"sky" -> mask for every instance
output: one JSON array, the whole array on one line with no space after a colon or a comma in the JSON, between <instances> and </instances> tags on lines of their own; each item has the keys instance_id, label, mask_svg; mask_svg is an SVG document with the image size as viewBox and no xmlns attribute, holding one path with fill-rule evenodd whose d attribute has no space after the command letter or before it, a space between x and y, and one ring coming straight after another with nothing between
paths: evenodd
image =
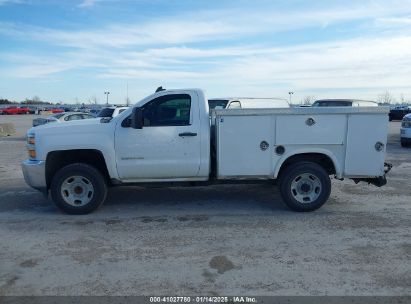
<instances>
[{"instance_id":1,"label":"sky","mask_svg":"<svg viewBox=\"0 0 411 304\"><path fill-rule=\"evenodd\" d=\"M308 96L319 98L357 98L375 100L388 90L396 100L411 100L411 0L384 0L342 1L322 0L312 1L290 0L285 1L267 0L82 0L0 0L0 98L19 101L37 96L46 101L68 103L97 101L105 104L105 91L109 91L109 103L124 103L127 95L133 103L150 94L159 86L167 88L202 88L210 98L234 96L251 97L276 97L289 98L289 92L293 92L292 102L296 104Z\"/></svg>"}]
</instances>

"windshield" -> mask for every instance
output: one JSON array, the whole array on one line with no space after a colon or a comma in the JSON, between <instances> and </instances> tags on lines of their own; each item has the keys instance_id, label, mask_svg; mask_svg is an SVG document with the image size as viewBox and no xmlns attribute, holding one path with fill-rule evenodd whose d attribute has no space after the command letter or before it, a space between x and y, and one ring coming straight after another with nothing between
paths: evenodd
<instances>
[{"instance_id":1,"label":"windshield","mask_svg":"<svg viewBox=\"0 0 411 304\"><path fill-rule=\"evenodd\" d=\"M98 114L97 117L112 117L112 115L114 111L114 109L108 108L104 108L106 109L102 109Z\"/></svg>"},{"instance_id":2,"label":"windshield","mask_svg":"<svg viewBox=\"0 0 411 304\"><path fill-rule=\"evenodd\" d=\"M229 100L225 100L221 99L223 100L208 100L209 108L210 109L215 109L217 106L222 108L225 109L227 105L228 101Z\"/></svg>"},{"instance_id":3,"label":"windshield","mask_svg":"<svg viewBox=\"0 0 411 304\"><path fill-rule=\"evenodd\" d=\"M62 116L66 114L63 113L58 113L60 114L55 114L48 117L49 118L53 118L58 119L62 117Z\"/></svg>"}]
</instances>

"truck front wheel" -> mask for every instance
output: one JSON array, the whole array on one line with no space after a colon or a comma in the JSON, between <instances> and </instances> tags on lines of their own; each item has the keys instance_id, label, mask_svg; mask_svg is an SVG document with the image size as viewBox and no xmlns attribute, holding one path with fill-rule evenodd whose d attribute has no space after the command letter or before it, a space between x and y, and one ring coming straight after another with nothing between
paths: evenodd
<instances>
[{"instance_id":1,"label":"truck front wheel","mask_svg":"<svg viewBox=\"0 0 411 304\"><path fill-rule=\"evenodd\" d=\"M299 162L285 169L286 171L281 175L279 185L282 198L289 208L295 211L304 212L313 211L319 208L328 200L331 190L331 182L329 176L324 168L315 163L307 162Z\"/></svg>"},{"instance_id":2,"label":"truck front wheel","mask_svg":"<svg viewBox=\"0 0 411 304\"><path fill-rule=\"evenodd\" d=\"M53 177L50 190L52 199L58 208L64 212L70 214L87 214L97 209L105 200L107 193L107 184L102 174L95 168L87 164L79 163L74 163L66 166L60 169Z\"/></svg>"}]
</instances>

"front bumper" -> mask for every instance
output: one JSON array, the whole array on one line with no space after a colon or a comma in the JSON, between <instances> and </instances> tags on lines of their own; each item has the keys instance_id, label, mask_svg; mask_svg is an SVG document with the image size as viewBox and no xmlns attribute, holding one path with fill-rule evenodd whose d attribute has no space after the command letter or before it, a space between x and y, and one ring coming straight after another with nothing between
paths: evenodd
<instances>
[{"instance_id":1,"label":"front bumper","mask_svg":"<svg viewBox=\"0 0 411 304\"><path fill-rule=\"evenodd\" d=\"M26 160L22 162L22 169L25 181L30 186L35 189L40 191L45 194L47 194L47 187L45 169L45 161L35 160Z\"/></svg>"}]
</instances>

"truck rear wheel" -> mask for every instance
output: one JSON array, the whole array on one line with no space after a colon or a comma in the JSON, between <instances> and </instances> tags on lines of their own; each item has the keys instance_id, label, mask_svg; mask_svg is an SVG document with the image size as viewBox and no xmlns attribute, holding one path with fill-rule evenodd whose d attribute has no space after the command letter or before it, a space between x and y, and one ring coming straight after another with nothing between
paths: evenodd
<instances>
[{"instance_id":1,"label":"truck rear wheel","mask_svg":"<svg viewBox=\"0 0 411 304\"><path fill-rule=\"evenodd\" d=\"M295 211L304 212L313 211L321 207L329 198L331 190L331 182L328 174L323 167L315 163L307 162L300 162L289 166L280 178L280 192L284 201L289 208Z\"/></svg>"},{"instance_id":2,"label":"truck rear wheel","mask_svg":"<svg viewBox=\"0 0 411 304\"><path fill-rule=\"evenodd\" d=\"M107 184L102 174L95 168L87 164L79 163L75 163L66 166L60 169L53 177L51 185L51 195L52 199L58 208L64 212L70 214L87 214L97 209L105 200L107 193Z\"/></svg>"}]
</instances>

